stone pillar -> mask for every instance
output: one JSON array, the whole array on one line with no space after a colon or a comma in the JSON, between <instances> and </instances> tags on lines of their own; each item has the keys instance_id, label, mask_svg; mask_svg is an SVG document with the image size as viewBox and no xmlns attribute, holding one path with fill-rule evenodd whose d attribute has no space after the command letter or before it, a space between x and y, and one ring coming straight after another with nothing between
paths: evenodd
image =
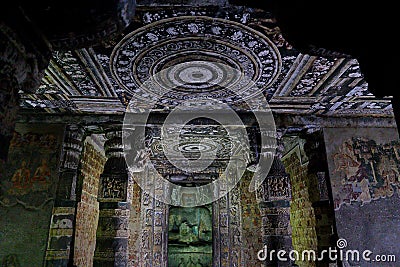
<instances>
[{"instance_id":1,"label":"stone pillar","mask_svg":"<svg viewBox=\"0 0 400 267\"><path fill-rule=\"evenodd\" d=\"M122 136L122 131L121 126L114 126L107 129L105 134L107 140L105 143L105 151L107 159L103 173L100 178L99 192L98 197L100 212L96 240L96 246L94 260L94 266L116 266L120 267L128 265L129 214L130 208L127 197L128 176L127 167L123 153Z\"/></svg>"},{"instance_id":2,"label":"stone pillar","mask_svg":"<svg viewBox=\"0 0 400 267\"><path fill-rule=\"evenodd\" d=\"M160 196L169 191L167 188L163 188L162 184L154 184L156 174L154 170L149 170L147 169L139 175L144 175L146 181L144 190L142 191L141 212L141 226L140 253L139 251L140 262L135 266L146 267L152 266L157 267L167 267L168 227L168 218L169 214L168 209L168 205L161 202L155 198L151 197L149 193L151 192L155 197Z\"/></svg>"},{"instance_id":3,"label":"stone pillar","mask_svg":"<svg viewBox=\"0 0 400 267\"><path fill-rule=\"evenodd\" d=\"M260 204L260 211L262 219L263 233L263 243L267 246L268 251L275 250L284 250L288 252L292 249L292 243L290 221L290 213L291 187L289 175L285 172L285 168L281 160L283 149L283 144L280 138L277 141L278 145L271 169L264 183L258 188L257 197ZM268 257L265 261L265 266L293 266L290 261L285 262L277 260L275 253L271 261Z\"/></svg>"},{"instance_id":4,"label":"stone pillar","mask_svg":"<svg viewBox=\"0 0 400 267\"><path fill-rule=\"evenodd\" d=\"M245 260L246 256L244 250L248 248L243 247L244 242L243 233L243 229L241 199L241 194L240 181L231 191L227 192L227 186L222 186L216 189L223 197L213 203L213 266L224 267L230 266L234 267L243 266L247 266ZM219 170L218 180L226 180L222 183L228 185L232 181L236 180L238 172L228 172L227 176L223 174L225 168ZM234 166L246 164L243 160L237 159L230 159L234 161ZM233 179L234 175L236 178Z\"/></svg>"},{"instance_id":5,"label":"stone pillar","mask_svg":"<svg viewBox=\"0 0 400 267\"><path fill-rule=\"evenodd\" d=\"M63 154L61 159L59 180L57 190L55 202L52 213L48 242L45 259L46 266L68 266L72 264L73 256L73 243L77 198L77 189L78 169L83 146L84 130L80 125L68 125L65 131L63 147Z\"/></svg>"},{"instance_id":6,"label":"stone pillar","mask_svg":"<svg viewBox=\"0 0 400 267\"><path fill-rule=\"evenodd\" d=\"M100 176L103 172L106 158L103 150L104 146L101 142L95 135L92 135L84 140L84 147L80 163L79 174L78 191L80 196L77 204L76 219L76 223L74 229L74 246L73 261L75 266L93 266L93 261L96 242L96 235L99 213L98 191L99 189Z\"/></svg>"},{"instance_id":7,"label":"stone pillar","mask_svg":"<svg viewBox=\"0 0 400 267\"><path fill-rule=\"evenodd\" d=\"M331 188L324 140L322 131L317 131L313 133L305 135L304 138L306 142L304 146L304 150L309 160L307 171L309 183L311 184L308 189L313 208L314 208L316 225L315 227L317 238L318 236L317 249L320 256L323 250L327 250L331 247L335 247L338 239L336 227L334 208L332 193L328 188ZM328 256L325 255L323 261L316 262L318 267L324 267L334 263L339 264L338 262L330 260ZM310 183L310 181L314 181L314 183Z\"/></svg>"},{"instance_id":8,"label":"stone pillar","mask_svg":"<svg viewBox=\"0 0 400 267\"><path fill-rule=\"evenodd\" d=\"M213 203L213 261L215 266L220 267L229 265L230 256L229 258L231 244L230 240L229 231L230 227L229 226L229 201L230 199L229 194L224 186L220 188L216 188L220 194L226 194L218 200ZM219 172L218 179L226 183L227 177L223 173L222 168ZM236 234L238 242L242 241L241 240L242 230Z\"/></svg>"},{"instance_id":9,"label":"stone pillar","mask_svg":"<svg viewBox=\"0 0 400 267\"><path fill-rule=\"evenodd\" d=\"M285 155L283 163L284 163L286 172L289 174L291 183L291 189L292 199L290 207L291 207L290 220L292 231L292 241L293 247L301 256L304 250L308 250L317 251L317 242L315 212L312 203L315 195L312 191L318 191L315 176L309 175L307 168L308 163L296 152L289 153ZM300 259L296 260L296 264L301 267L316 267L316 261L309 261ZM297 145L298 152L302 150L301 146ZM296 149L291 150L295 151Z\"/></svg>"},{"instance_id":10,"label":"stone pillar","mask_svg":"<svg viewBox=\"0 0 400 267\"><path fill-rule=\"evenodd\" d=\"M129 229L130 233L129 244L129 261L128 266L139 266L140 260L139 254L140 252L141 227L142 220L141 219L141 199L142 191L141 189L134 179L134 177L128 177L130 178L128 186L128 194L130 201L131 205L130 216Z\"/></svg>"}]
</instances>

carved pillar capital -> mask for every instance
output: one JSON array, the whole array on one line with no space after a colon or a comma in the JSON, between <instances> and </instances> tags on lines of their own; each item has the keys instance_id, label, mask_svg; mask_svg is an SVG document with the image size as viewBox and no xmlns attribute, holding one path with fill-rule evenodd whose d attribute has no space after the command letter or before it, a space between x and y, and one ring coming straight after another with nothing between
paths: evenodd
<instances>
[{"instance_id":1,"label":"carved pillar capital","mask_svg":"<svg viewBox=\"0 0 400 267\"><path fill-rule=\"evenodd\" d=\"M127 200L128 173L123 151L122 138L122 127L117 125L106 129L105 134L106 140L104 145L105 147L105 152L107 159L105 164L103 173L100 179L100 185L98 198L99 202L126 202Z\"/></svg>"},{"instance_id":2,"label":"carved pillar capital","mask_svg":"<svg viewBox=\"0 0 400 267\"><path fill-rule=\"evenodd\" d=\"M79 125L74 124L72 125L67 125L65 129L64 139L61 159L60 170L60 178L58 187L57 192L57 202L62 201L70 201L75 202L79 196L79 191L77 197L76 190L79 164L83 148L84 137L85 135L85 131L83 127ZM62 206L66 205L65 204L59 204Z\"/></svg>"},{"instance_id":3,"label":"carved pillar capital","mask_svg":"<svg viewBox=\"0 0 400 267\"><path fill-rule=\"evenodd\" d=\"M67 125L65 131L63 147L62 161L61 162L60 171L65 171L70 169L75 171L79 165L80 157L83 147L83 139L85 135L85 131L82 126L75 124Z\"/></svg>"},{"instance_id":4,"label":"carved pillar capital","mask_svg":"<svg viewBox=\"0 0 400 267\"><path fill-rule=\"evenodd\" d=\"M108 127L105 129L105 133L106 141L104 145L106 156L108 159L113 158L120 158L124 156L123 154L122 135L122 125L115 125Z\"/></svg>"}]
</instances>

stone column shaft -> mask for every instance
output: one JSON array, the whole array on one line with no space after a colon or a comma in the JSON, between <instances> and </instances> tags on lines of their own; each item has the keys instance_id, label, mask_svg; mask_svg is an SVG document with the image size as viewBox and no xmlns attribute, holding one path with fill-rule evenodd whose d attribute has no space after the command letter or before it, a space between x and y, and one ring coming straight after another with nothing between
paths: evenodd
<instances>
[{"instance_id":1,"label":"stone column shaft","mask_svg":"<svg viewBox=\"0 0 400 267\"><path fill-rule=\"evenodd\" d=\"M263 243L267 246L268 251L275 250L275 251L282 250L289 252L292 248L292 243L290 221L291 184L289 175L285 172L285 168L281 160L283 149L283 144L281 139L277 139L277 150L270 170L264 182L259 188L257 193L257 197L260 204L260 210L262 219L263 233ZM264 266L291 266L291 261L283 262L279 262L275 255L270 261L269 254Z\"/></svg>"},{"instance_id":2,"label":"stone column shaft","mask_svg":"<svg viewBox=\"0 0 400 267\"><path fill-rule=\"evenodd\" d=\"M78 176L78 169L83 146L84 130L80 125L67 125L65 132L61 162L59 173L59 180L57 189L56 198L52 213L48 242L45 259L46 266L71 266L73 259L73 245L75 221L77 205L77 192L76 188Z\"/></svg>"},{"instance_id":3,"label":"stone column shaft","mask_svg":"<svg viewBox=\"0 0 400 267\"><path fill-rule=\"evenodd\" d=\"M100 177L100 181L98 198L100 211L96 239L96 247L94 259L94 266L115 266L122 267L128 265L128 249L130 205L127 201L128 176L126 162L123 154L122 137L122 132L121 127L116 126L106 130L106 135L105 150L107 159L103 173Z\"/></svg>"}]
</instances>

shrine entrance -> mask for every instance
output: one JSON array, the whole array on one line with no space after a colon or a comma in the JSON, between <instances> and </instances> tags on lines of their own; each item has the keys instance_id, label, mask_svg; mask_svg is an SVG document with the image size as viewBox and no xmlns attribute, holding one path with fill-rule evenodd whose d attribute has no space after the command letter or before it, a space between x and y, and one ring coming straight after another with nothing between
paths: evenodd
<instances>
[{"instance_id":1,"label":"shrine entrance","mask_svg":"<svg viewBox=\"0 0 400 267\"><path fill-rule=\"evenodd\" d=\"M169 209L168 232L168 266L172 267L179 266L184 267L188 266L193 267L208 266L212 266L212 241L212 208L211 204L206 206L190 208L178 207L172 207Z\"/></svg>"}]
</instances>

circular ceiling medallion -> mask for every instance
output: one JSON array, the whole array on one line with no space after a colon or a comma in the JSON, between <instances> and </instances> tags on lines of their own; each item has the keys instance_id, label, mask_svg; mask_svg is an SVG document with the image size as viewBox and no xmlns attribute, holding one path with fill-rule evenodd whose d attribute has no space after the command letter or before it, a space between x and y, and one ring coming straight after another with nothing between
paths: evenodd
<instances>
[{"instance_id":1,"label":"circular ceiling medallion","mask_svg":"<svg viewBox=\"0 0 400 267\"><path fill-rule=\"evenodd\" d=\"M110 60L112 74L121 87L135 99L147 101L161 100L163 105L177 105L183 100L198 98L211 98L221 100L228 103L250 98L264 90L273 83L279 74L281 66L281 61L279 51L271 41L264 35L244 25L228 20L205 17L180 17L158 21L141 28L127 35L114 49ZM236 76L226 70L226 64L246 77ZM249 79L254 82L256 86L246 86L240 83ZM233 86L241 89L228 90ZM158 73L163 73L163 75L154 75ZM165 74L162 70L168 70Z\"/></svg>"}]
</instances>

